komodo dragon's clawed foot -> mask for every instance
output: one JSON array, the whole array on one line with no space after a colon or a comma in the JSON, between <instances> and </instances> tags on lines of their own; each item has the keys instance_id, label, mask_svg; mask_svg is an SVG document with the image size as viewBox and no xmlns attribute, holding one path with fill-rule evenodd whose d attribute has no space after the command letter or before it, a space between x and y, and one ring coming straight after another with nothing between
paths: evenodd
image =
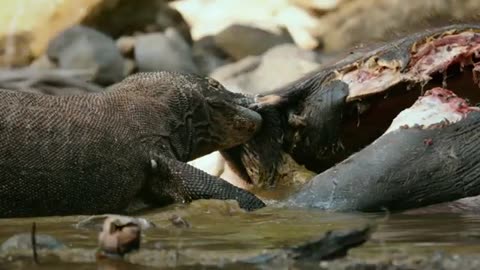
<instances>
[{"instance_id":1,"label":"komodo dragon's clawed foot","mask_svg":"<svg viewBox=\"0 0 480 270\"><path fill-rule=\"evenodd\" d=\"M153 203L168 200L179 202L190 202L194 200L203 199L236 200L241 208L251 211L264 207L265 205L261 200L249 192L235 186L217 177L212 176L185 163L162 156L158 156L152 160L153 167L148 188L149 192L147 200Z\"/></svg>"}]
</instances>

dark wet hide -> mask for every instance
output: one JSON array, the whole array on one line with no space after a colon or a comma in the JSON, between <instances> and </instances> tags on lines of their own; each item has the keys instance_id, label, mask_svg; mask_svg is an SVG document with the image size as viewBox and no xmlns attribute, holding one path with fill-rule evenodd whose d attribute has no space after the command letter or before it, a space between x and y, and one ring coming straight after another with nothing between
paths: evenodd
<instances>
[{"instance_id":1,"label":"dark wet hide","mask_svg":"<svg viewBox=\"0 0 480 270\"><path fill-rule=\"evenodd\" d=\"M279 123L263 115L264 122L281 124L282 135L275 135L282 140L262 140L270 146L281 144L284 152L292 157L294 161L319 174L367 146L383 134L395 117L403 110L410 107L424 91L438 86L445 87L474 104L480 101L476 77L471 73L477 73L480 48L480 28L476 25L453 25L451 26L413 34L402 39L390 42L376 49L360 54L352 54L338 62L315 71L292 83L259 97L252 107L260 112L273 108L278 111L284 121ZM279 162L270 162L281 157L278 151L270 151L270 156L259 150L265 147L265 143L254 146L249 142L249 152L253 159L232 161L239 167L250 168L249 178L259 176L254 172L269 171L252 183L261 186L265 181L273 188L279 176L275 174L277 169L272 170L264 167L273 166L279 167ZM270 136L260 132L253 141Z\"/></svg>"},{"instance_id":2,"label":"dark wet hide","mask_svg":"<svg viewBox=\"0 0 480 270\"><path fill-rule=\"evenodd\" d=\"M414 84L402 83L391 88L386 93L379 93L359 101L355 101L346 105L344 113L345 117L339 135L339 141L342 146L336 153L332 151L330 155L322 157L322 162L321 166L314 160L305 160L306 167L318 173L319 173L329 168L370 144L384 133L390 125L393 119L402 111L409 107L427 90L436 87L446 87L454 92L458 96L467 100L472 106L480 103L480 89L477 83L474 83L471 66L460 70L459 65L450 66L446 73L432 75L431 81L426 84Z\"/></svg>"}]
</instances>

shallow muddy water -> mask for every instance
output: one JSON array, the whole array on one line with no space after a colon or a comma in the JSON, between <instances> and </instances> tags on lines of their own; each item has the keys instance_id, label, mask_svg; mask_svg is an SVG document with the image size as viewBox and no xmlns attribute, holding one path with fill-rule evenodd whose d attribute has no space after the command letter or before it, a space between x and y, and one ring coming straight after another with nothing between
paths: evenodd
<instances>
[{"instance_id":1,"label":"shallow muddy water","mask_svg":"<svg viewBox=\"0 0 480 270\"><path fill-rule=\"evenodd\" d=\"M377 224L370 241L360 247L350 250L348 257L355 259L372 259L393 256L408 256L429 255L439 251L461 255L478 254L480 250L480 216L470 215L446 214L417 215L395 214L328 213L320 211L304 209L281 209L269 207L252 213L246 213L240 210L233 204L222 202L212 202L200 201L188 206L177 205L144 213L141 216L156 224L155 228L146 230L142 239L142 250L167 251L175 252L173 257L171 254L154 256L157 260L138 258L130 260L145 266L130 265L120 262L96 263L93 256L72 256L62 262L54 258L44 258L40 252L40 266L35 266L29 256L19 259L9 260L4 257L0 269L150 269L149 264L162 267L187 266L197 269L199 264L219 265L229 269L255 269L255 266L232 262L255 256L264 252L294 245L322 235L328 230L339 229L360 228L367 224ZM86 217L51 217L49 218L14 219L0 219L0 243L16 233L29 232L33 221L37 222L37 233L52 235L73 249L95 250L97 243L98 227L78 228L74 224ZM169 220L173 215L180 216L190 224L190 228L178 228ZM305 265L300 268L309 268L314 266Z\"/></svg>"}]
</instances>

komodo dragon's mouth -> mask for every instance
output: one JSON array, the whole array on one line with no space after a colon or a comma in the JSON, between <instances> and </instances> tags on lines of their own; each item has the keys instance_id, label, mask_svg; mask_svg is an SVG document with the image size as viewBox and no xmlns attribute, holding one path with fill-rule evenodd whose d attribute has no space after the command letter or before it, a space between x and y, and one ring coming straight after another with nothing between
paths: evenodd
<instances>
[{"instance_id":1,"label":"komodo dragon's mouth","mask_svg":"<svg viewBox=\"0 0 480 270\"><path fill-rule=\"evenodd\" d=\"M460 97L466 99L452 99L459 102L480 103L480 25L454 25L413 34L361 55L353 54L337 63L323 68L289 85L258 98L255 107L260 109L275 108L286 118L281 141L283 151L287 153L298 163L317 173L324 171L369 145L387 131L392 124L392 120L404 110L412 106L425 91L437 87L447 87ZM255 167L247 171L249 180L260 187L266 183L274 186L289 177L279 177L278 171L285 165L280 162L275 165L277 169L267 168L272 164L262 164L262 155L257 153L255 161L243 162L243 166ZM248 172L268 172L256 175Z\"/></svg>"}]
</instances>

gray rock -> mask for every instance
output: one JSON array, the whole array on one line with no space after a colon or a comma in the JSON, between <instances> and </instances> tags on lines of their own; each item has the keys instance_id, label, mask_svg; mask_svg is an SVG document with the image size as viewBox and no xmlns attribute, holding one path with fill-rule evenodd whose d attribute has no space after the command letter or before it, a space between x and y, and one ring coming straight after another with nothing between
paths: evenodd
<instances>
[{"instance_id":1,"label":"gray rock","mask_svg":"<svg viewBox=\"0 0 480 270\"><path fill-rule=\"evenodd\" d=\"M134 53L134 57L138 71L174 71L192 73L198 73L198 70L193 61L191 49L187 42L182 37L174 28L169 28L163 33L152 33L139 36L135 39Z\"/></svg>"},{"instance_id":2,"label":"gray rock","mask_svg":"<svg viewBox=\"0 0 480 270\"><path fill-rule=\"evenodd\" d=\"M8 239L0 246L0 251L5 252L11 250L32 250L31 233L20 233L22 234L17 234L13 236ZM65 245L52 236L44 234L36 234L36 245L37 249L56 249L65 248Z\"/></svg>"},{"instance_id":3,"label":"gray rock","mask_svg":"<svg viewBox=\"0 0 480 270\"><path fill-rule=\"evenodd\" d=\"M197 41L193 43L192 48L193 59L198 68L200 73L204 75L207 75L217 68L231 62L227 53L217 46L214 40L214 36L206 36Z\"/></svg>"},{"instance_id":4,"label":"gray rock","mask_svg":"<svg viewBox=\"0 0 480 270\"><path fill-rule=\"evenodd\" d=\"M231 25L216 35L214 37L215 42L219 48L228 53L233 58L238 60L251 55L260 55L269 49L277 45L285 43L293 43L291 36L285 31L281 34L272 33L261 29L243 25Z\"/></svg>"},{"instance_id":5,"label":"gray rock","mask_svg":"<svg viewBox=\"0 0 480 270\"><path fill-rule=\"evenodd\" d=\"M67 29L50 41L47 51L47 55L50 60L56 63L58 67L65 69L78 69L95 70L93 80L102 85L109 85L119 81L124 77L124 60L117 48L114 40L102 33L87 27L77 25Z\"/></svg>"},{"instance_id":6,"label":"gray rock","mask_svg":"<svg viewBox=\"0 0 480 270\"><path fill-rule=\"evenodd\" d=\"M251 79L251 74L254 73L260 64L262 58L259 56L250 56L231 64L223 66L213 71L210 75L213 78L221 82L229 91L243 93L257 93L256 88L251 88L252 84L250 81Z\"/></svg>"},{"instance_id":7,"label":"gray rock","mask_svg":"<svg viewBox=\"0 0 480 270\"><path fill-rule=\"evenodd\" d=\"M280 45L268 51L263 55L260 63L257 69L251 73L249 87L261 91L269 91L282 86L299 78L307 73L316 69L320 66L319 62L320 60L318 56L315 52L300 49L292 44L286 44L284 45Z\"/></svg>"},{"instance_id":8,"label":"gray rock","mask_svg":"<svg viewBox=\"0 0 480 270\"><path fill-rule=\"evenodd\" d=\"M138 32L161 32L170 27L176 28L181 34L186 41L191 42L191 38L189 26L184 19L180 12L169 6L170 1L164 0L144 0L140 1L124 0L102 0L99 5L92 10L88 12L87 16L82 20L82 25L87 25L111 36L117 38L123 35L132 35Z\"/></svg>"},{"instance_id":9,"label":"gray rock","mask_svg":"<svg viewBox=\"0 0 480 270\"><path fill-rule=\"evenodd\" d=\"M292 44L279 45L269 50L261 56L255 57L248 57L233 64L227 65L219 68L209 75L221 82L228 89L232 91L257 94L272 90L295 80L307 73L319 67L320 57L314 52L301 49Z\"/></svg>"}]
</instances>

